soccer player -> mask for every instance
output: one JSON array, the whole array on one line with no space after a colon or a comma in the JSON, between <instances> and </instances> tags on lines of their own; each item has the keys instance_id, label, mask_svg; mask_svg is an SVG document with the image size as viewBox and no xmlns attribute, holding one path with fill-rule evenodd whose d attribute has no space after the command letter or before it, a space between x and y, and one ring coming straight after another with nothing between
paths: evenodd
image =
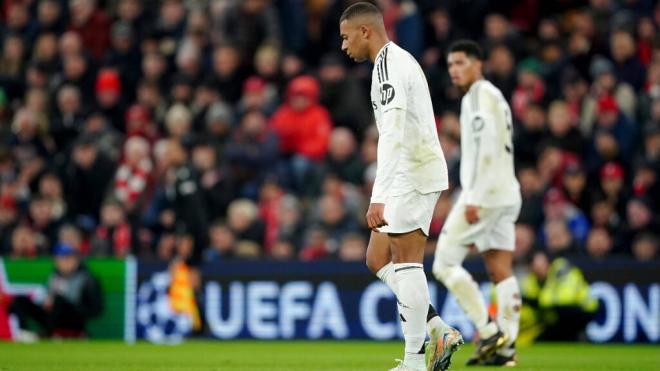
<instances>
[{"instance_id":1,"label":"soccer player","mask_svg":"<svg viewBox=\"0 0 660 371\"><path fill-rule=\"evenodd\" d=\"M433 268L434 276L447 287L479 331L480 339L475 353L468 361L468 365L486 364L511 366L516 364L514 343L518 333L521 301L518 283L512 271L512 263L515 238L514 225L519 215L521 204L520 186L515 176L513 154L511 109L500 91L482 76L482 53L476 42L461 40L451 46L448 53L448 68L452 82L465 93L461 103L460 123L461 127L461 148L460 177L462 192L444 224L437 246ZM497 323L490 320L483 296L470 274L461 265L469 249L474 246L483 257L490 279L495 285L497 304Z\"/></svg>"},{"instance_id":2,"label":"soccer player","mask_svg":"<svg viewBox=\"0 0 660 371\"><path fill-rule=\"evenodd\" d=\"M422 69L412 56L387 38L382 15L377 7L367 2L358 2L347 8L340 18L340 31L343 51L358 63L369 59L373 64L371 98L379 134L377 172L366 220L372 231L367 253L367 265L396 295L405 342L405 358L394 370L444 370L448 368L452 355L463 342L460 332L447 326L431 307L427 282L422 263L426 241L434 208L441 192L448 187L447 167L438 139L428 86ZM424 346L427 325L430 337L428 345Z\"/></svg>"}]
</instances>

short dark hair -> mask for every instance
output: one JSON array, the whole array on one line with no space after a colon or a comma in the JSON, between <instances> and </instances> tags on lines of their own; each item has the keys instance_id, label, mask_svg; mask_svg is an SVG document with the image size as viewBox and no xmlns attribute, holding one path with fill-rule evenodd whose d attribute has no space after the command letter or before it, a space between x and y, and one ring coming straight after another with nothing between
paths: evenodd
<instances>
[{"instance_id":1,"label":"short dark hair","mask_svg":"<svg viewBox=\"0 0 660 371\"><path fill-rule=\"evenodd\" d=\"M345 20L349 20L353 18L358 16L369 15L375 15L382 16L382 13L378 7L372 3L364 1L362 1L354 4L345 9L341 16L339 21L340 23Z\"/></svg>"},{"instance_id":2,"label":"short dark hair","mask_svg":"<svg viewBox=\"0 0 660 371\"><path fill-rule=\"evenodd\" d=\"M449 49L449 53L459 52L463 52L469 57L475 58L479 60L483 60L483 53L481 47L475 42L471 40L467 40L459 40L455 42L451 45Z\"/></svg>"}]
</instances>

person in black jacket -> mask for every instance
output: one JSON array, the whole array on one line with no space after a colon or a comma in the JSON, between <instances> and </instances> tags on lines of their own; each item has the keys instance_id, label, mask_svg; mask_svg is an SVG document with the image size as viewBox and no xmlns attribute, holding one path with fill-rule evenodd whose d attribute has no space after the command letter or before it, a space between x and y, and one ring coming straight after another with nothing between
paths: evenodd
<instances>
[{"instance_id":1,"label":"person in black jacket","mask_svg":"<svg viewBox=\"0 0 660 371\"><path fill-rule=\"evenodd\" d=\"M82 262L78 251L69 245L60 244L54 249L55 263L55 268L48 279L46 299L39 305L26 296L15 296L9 308L19 319L20 328L25 329L28 318L38 322L44 336L79 337L86 336L86 324L88 320L99 315L103 311L102 293L99 283Z\"/></svg>"},{"instance_id":2,"label":"person in black jacket","mask_svg":"<svg viewBox=\"0 0 660 371\"><path fill-rule=\"evenodd\" d=\"M190 161L189 153L182 143L173 139L167 142L167 157L168 168L166 176L169 180L167 195L173 207L174 214L176 215L175 228L193 236L195 249L192 257L195 262L201 258L201 248L207 244L208 218L209 210L200 181L199 173Z\"/></svg>"}]
</instances>

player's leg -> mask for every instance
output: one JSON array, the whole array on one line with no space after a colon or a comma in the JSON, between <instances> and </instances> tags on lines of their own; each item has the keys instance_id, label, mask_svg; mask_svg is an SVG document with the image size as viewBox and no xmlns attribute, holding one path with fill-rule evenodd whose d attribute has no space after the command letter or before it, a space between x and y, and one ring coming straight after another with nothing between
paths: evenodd
<instances>
[{"instance_id":1,"label":"player's leg","mask_svg":"<svg viewBox=\"0 0 660 371\"><path fill-rule=\"evenodd\" d=\"M372 231L370 237L366 253L366 264L369 270L373 273L389 287L396 294L396 288L394 285L394 272L389 240L387 233L381 233Z\"/></svg>"},{"instance_id":2,"label":"player's leg","mask_svg":"<svg viewBox=\"0 0 660 371\"><path fill-rule=\"evenodd\" d=\"M397 297L397 290L398 292L395 278L394 265L392 261L392 257L389 240L387 233L381 233L372 231L366 253L366 265L374 274L390 288ZM445 330L449 327L440 318L432 304L429 304L427 315L427 324L430 332L431 328L439 328Z\"/></svg>"},{"instance_id":3,"label":"player's leg","mask_svg":"<svg viewBox=\"0 0 660 371\"><path fill-rule=\"evenodd\" d=\"M489 236L489 243L493 248L482 253L489 276L495 287L497 303L497 323L507 337L507 342L503 347L497 350L496 360L503 364L515 364L515 342L519 333L520 311L522 303L519 286L516 278L513 273L513 253L515 242L515 223L519 210L519 206L514 206L503 210L502 214Z\"/></svg>"},{"instance_id":4,"label":"player's leg","mask_svg":"<svg viewBox=\"0 0 660 371\"><path fill-rule=\"evenodd\" d=\"M427 281L423 266L424 247L427 236L419 229L412 232L400 234L390 234L390 238L392 249L396 285L398 286L398 305L405 341L405 352L404 365L414 369L427 369L432 371L445 370L449 367L452 355L463 343L462 337L458 331L447 326L436 313L434 318L427 323L429 313L426 309L431 308ZM425 347L426 329L428 325L430 338L429 344Z\"/></svg>"},{"instance_id":5,"label":"player's leg","mask_svg":"<svg viewBox=\"0 0 660 371\"><path fill-rule=\"evenodd\" d=\"M426 320L430 299L427 282L423 267L424 246L426 242L426 237L420 229L407 233L389 234L392 251L395 284L398 291L398 305L405 342L405 352L404 365L414 369L425 369L424 348L424 343L426 336Z\"/></svg>"},{"instance_id":6,"label":"player's leg","mask_svg":"<svg viewBox=\"0 0 660 371\"><path fill-rule=\"evenodd\" d=\"M498 332L497 325L490 320L484 298L477 284L469 273L461 266L469 250L467 244L474 241L477 237L481 226L468 224L464 216L464 207L459 201L451 211L440 235L437 245L433 267L433 273L437 280L442 283L454 296L461 307L473 323L482 338L488 338Z\"/></svg>"}]
</instances>

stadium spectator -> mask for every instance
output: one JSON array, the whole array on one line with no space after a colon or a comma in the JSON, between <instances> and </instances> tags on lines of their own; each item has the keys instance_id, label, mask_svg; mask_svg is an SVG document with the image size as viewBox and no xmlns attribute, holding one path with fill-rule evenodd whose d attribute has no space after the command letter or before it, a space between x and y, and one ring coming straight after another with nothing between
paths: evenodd
<instances>
[{"instance_id":1,"label":"stadium spectator","mask_svg":"<svg viewBox=\"0 0 660 371\"><path fill-rule=\"evenodd\" d=\"M76 87L72 85L63 85L59 90L57 94L57 108L58 114L50 119L49 133L54 141L56 148L60 151L68 151L73 141L82 130L84 121L83 104L80 90Z\"/></svg>"},{"instance_id":2,"label":"stadium spectator","mask_svg":"<svg viewBox=\"0 0 660 371\"><path fill-rule=\"evenodd\" d=\"M548 116L549 142L565 151L570 152L577 156L583 156L585 144L582 136L576 125L576 121L572 119L568 105L562 101L555 101L550 104L548 111Z\"/></svg>"},{"instance_id":3,"label":"stadium spectator","mask_svg":"<svg viewBox=\"0 0 660 371\"><path fill-rule=\"evenodd\" d=\"M633 35L627 31L622 29L618 29L613 32L610 37L610 48L612 57L615 63L615 69L618 79L631 85L637 92L642 88L645 80L645 69L641 62L638 58L635 41Z\"/></svg>"},{"instance_id":4,"label":"stadium spectator","mask_svg":"<svg viewBox=\"0 0 660 371\"><path fill-rule=\"evenodd\" d=\"M338 256L341 261L346 261L361 262L365 260L366 254L366 242L364 238L360 235L356 233L349 233L344 236L341 242L338 252Z\"/></svg>"},{"instance_id":5,"label":"stadium spectator","mask_svg":"<svg viewBox=\"0 0 660 371\"><path fill-rule=\"evenodd\" d=\"M569 202L578 208L583 214L587 214L590 212L593 197L587 183L587 175L583 167L579 163L573 162L566 166L563 177L563 183L562 190Z\"/></svg>"},{"instance_id":6,"label":"stadium spectator","mask_svg":"<svg viewBox=\"0 0 660 371\"><path fill-rule=\"evenodd\" d=\"M649 262L660 257L660 243L657 236L651 233L643 233L634 240L632 244L632 251L633 255L637 261L644 262Z\"/></svg>"},{"instance_id":7,"label":"stadium spectator","mask_svg":"<svg viewBox=\"0 0 660 371\"><path fill-rule=\"evenodd\" d=\"M47 247L42 245L42 246L37 245L36 235L30 227L26 225L19 225L12 231L11 243L9 256L15 259L35 258L39 255L45 255L47 251Z\"/></svg>"},{"instance_id":8,"label":"stadium spectator","mask_svg":"<svg viewBox=\"0 0 660 371\"><path fill-rule=\"evenodd\" d=\"M14 297L10 305L10 311L18 317L20 326L23 331L27 331L27 322L30 318L39 324L42 336L73 337L86 337L86 322L102 313L103 307L101 289L97 280L89 271L82 262L78 250L70 246L59 244L54 250L55 270L49 275L47 287L48 291L46 299L40 304L34 302L26 296L20 296Z\"/></svg>"},{"instance_id":9,"label":"stadium spectator","mask_svg":"<svg viewBox=\"0 0 660 371\"><path fill-rule=\"evenodd\" d=\"M595 199L590 211L590 220L594 228L602 227L615 232L620 226L622 218L622 215L617 212L613 204L608 201L605 198L601 197Z\"/></svg>"},{"instance_id":10,"label":"stadium spectator","mask_svg":"<svg viewBox=\"0 0 660 371\"><path fill-rule=\"evenodd\" d=\"M243 114L253 110L258 110L270 116L276 109L278 96L277 87L263 78L258 76L252 76L244 81L241 99L238 104L239 114Z\"/></svg>"},{"instance_id":11,"label":"stadium spectator","mask_svg":"<svg viewBox=\"0 0 660 371\"><path fill-rule=\"evenodd\" d=\"M584 214L575 206L568 202L562 191L556 188L550 188L545 194L543 207L546 220L550 222L558 221L564 224L570 230L570 234L577 242L581 244L585 242L590 228L588 221Z\"/></svg>"},{"instance_id":12,"label":"stadium spectator","mask_svg":"<svg viewBox=\"0 0 660 371\"><path fill-rule=\"evenodd\" d=\"M612 97L617 105L608 102L610 106L616 106L618 110L628 117L634 117L636 108L636 102L634 89L630 84L619 81L616 76L613 63L609 60L601 56L597 56L592 59L589 69L593 82L590 93L586 96L583 102L583 114L581 115L580 126L583 135L590 136L596 123L599 110L599 100L603 97Z\"/></svg>"},{"instance_id":13,"label":"stadium spectator","mask_svg":"<svg viewBox=\"0 0 660 371\"><path fill-rule=\"evenodd\" d=\"M278 254L273 250L278 243L283 242L286 244L290 244L292 248L291 252L292 256L302 247L302 239L304 234L305 228L303 217L299 200L294 195L285 195L279 200L276 217L277 223L277 227L276 232L277 240L271 249L271 254Z\"/></svg>"},{"instance_id":14,"label":"stadium spectator","mask_svg":"<svg viewBox=\"0 0 660 371\"><path fill-rule=\"evenodd\" d=\"M0 254L5 255L11 255L13 248L13 234L18 222L18 212L15 200L9 196L5 195L0 195Z\"/></svg>"},{"instance_id":15,"label":"stadium spectator","mask_svg":"<svg viewBox=\"0 0 660 371\"><path fill-rule=\"evenodd\" d=\"M38 33L51 32L57 35L61 35L66 29L66 24L64 20L62 4L60 1L54 0L45 0L38 3L37 11Z\"/></svg>"},{"instance_id":16,"label":"stadium spectator","mask_svg":"<svg viewBox=\"0 0 660 371\"><path fill-rule=\"evenodd\" d=\"M515 241L514 260L516 264L522 264L526 263L532 253L538 248L536 238L536 233L534 227L528 224L517 223L515 227L515 235L516 239Z\"/></svg>"},{"instance_id":17,"label":"stadium spectator","mask_svg":"<svg viewBox=\"0 0 660 371\"><path fill-rule=\"evenodd\" d=\"M96 104L101 113L108 119L114 128L123 132L125 129L124 121L124 116L126 108L122 91L125 91L125 87L122 87L121 79L117 70L111 69L102 69L98 74L95 84ZM84 0L87 1L94 1L92 0Z\"/></svg>"},{"instance_id":18,"label":"stadium spectator","mask_svg":"<svg viewBox=\"0 0 660 371\"><path fill-rule=\"evenodd\" d=\"M278 138L268 129L265 115L258 111L250 111L243 116L240 126L235 132L231 142L226 146L225 155L233 171L234 178L238 185L239 195L255 198L260 187L267 178L275 175L278 156Z\"/></svg>"},{"instance_id":19,"label":"stadium spectator","mask_svg":"<svg viewBox=\"0 0 660 371\"><path fill-rule=\"evenodd\" d=\"M517 79L518 83L511 97L511 107L514 119L523 120L526 115L528 108L533 105L539 105L543 104L546 97L546 88L545 83L540 73L541 66L537 59L530 57L520 62L517 69Z\"/></svg>"},{"instance_id":20,"label":"stadium spectator","mask_svg":"<svg viewBox=\"0 0 660 371\"><path fill-rule=\"evenodd\" d=\"M105 202L101 209L100 223L95 230L90 242L90 255L102 257L113 257L121 259L125 257L132 252L132 232L131 227L127 221L126 215L123 204L116 200L111 199Z\"/></svg>"},{"instance_id":21,"label":"stadium spectator","mask_svg":"<svg viewBox=\"0 0 660 371\"><path fill-rule=\"evenodd\" d=\"M521 333L519 338L525 338L529 341L534 339L550 341L569 341L578 340L583 333L587 324L593 317L598 307L598 301L590 296L588 283L584 278L580 269L572 265L568 260L562 258L550 259L544 252L536 252L533 256L530 263L530 272L521 282L521 292L523 299L523 305L521 319Z\"/></svg>"},{"instance_id":22,"label":"stadium spectator","mask_svg":"<svg viewBox=\"0 0 660 371\"><path fill-rule=\"evenodd\" d=\"M319 214L317 223L317 227L322 230L326 236L326 249L329 254L336 256L339 250L342 237L349 233L358 231L358 224L353 215L347 213L340 200L333 196L329 195L323 195L318 202L318 208Z\"/></svg>"},{"instance_id":23,"label":"stadium spectator","mask_svg":"<svg viewBox=\"0 0 660 371\"><path fill-rule=\"evenodd\" d=\"M205 206L205 202L199 182L199 177L195 168L189 162L189 154L180 142L174 139L168 139L165 145L164 158L166 166L164 175L167 182L166 198L171 206L176 230L192 235L195 240L193 245L197 247L193 253L193 257L198 260L201 256L201 250L207 243L208 210Z\"/></svg>"},{"instance_id":24,"label":"stadium spectator","mask_svg":"<svg viewBox=\"0 0 660 371\"><path fill-rule=\"evenodd\" d=\"M515 71L515 58L511 50L504 44L495 44L488 53L486 78L501 89L502 93L508 101L511 101L512 96L517 83Z\"/></svg>"},{"instance_id":25,"label":"stadium spectator","mask_svg":"<svg viewBox=\"0 0 660 371\"><path fill-rule=\"evenodd\" d=\"M79 137L73 149L71 157L64 171L63 181L68 204L71 215L77 217L86 217L97 220L101 205L107 190L110 185L115 169L115 163L100 152L96 145L96 141L93 135L84 135Z\"/></svg>"},{"instance_id":26,"label":"stadium spectator","mask_svg":"<svg viewBox=\"0 0 660 371\"><path fill-rule=\"evenodd\" d=\"M210 144L204 143L199 143L192 149L192 161L193 165L199 174L201 190L206 206L209 211L209 217L213 220L221 218L225 216L229 205L232 200L236 198L234 181L229 168L224 164L218 164L218 155L215 149Z\"/></svg>"},{"instance_id":27,"label":"stadium spectator","mask_svg":"<svg viewBox=\"0 0 660 371\"><path fill-rule=\"evenodd\" d=\"M214 222L209 229L209 245L204 252L203 257L203 261L208 263L226 260L234 258L235 240L235 236L231 229L228 226L221 222Z\"/></svg>"},{"instance_id":28,"label":"stadium spectator","mask_svg":"<svg viewBox=\"0 0 660 371\"><path fill-rule=\"evenodd\" d=\"M612 252L614 248L612 239L609 233L606 229L602 228L593 228L589 233L586 244L586 250L590 257L597 261L601 261L607 258Z\"/></svg>"},{"instance_id":29,"label":"stadium spectator","mask_svg":"<svg viewBox=\"0 0 660 371\"><path fill-rule=\"evenodd\" d=\"M85 49L90 51L92 56L96 59L101 59L108 47L110 42L109 34L111 22L109 17L103 10L99 8L95 0L74 0L69 2L69 10L70 18L69 29L76 32L81 35Z\"/></svg>"},{"instance_id":30,"label":"stadium spectator","mask_svg":"<svg viewBox=\"0 0 660 371\"><path fill-rule=\"evenodd\" d=\"M294 245L290 242L285 240L276 241L271 249L271 253L270 255L273 259L281 261L285 261L292 260L295 256L295 249Z\"/></svg>"},{"instance_id":31,"label":"stadium spectator","mask_svg":"<svg viewBox=\"0 0 660 371\"><path fill-rule=\"evenodd\" d=\"M635 150L634 145L637 134L637 129L634 125L626 116L621 114L617 103L613 97L609 96L602 96L598 101L598 114L597 123L595 127L589 157L589 162L592 169L596 169L601 166L604 162L613 161L631 163Z\"/></svg>"},{"instance_id":32,"label":"stadium spectator","mask_svg":"<svg viewBox=\"0 0 660 371\"><path fill-rule=\"evenodd\" d=\"M359 81L352 77L349 73L342 58L336 54L332 53L326 55L321 59L319 68L320 90L320 103L328 109L333 123L338 126L342 126L350 129L353 135L360 139L366 127L372 120L372 116L369 102L364 99L365 94Z\"/></svg>"},{"instance_id":33,"label":"stadium spectator","mask_svg":"<svg viewBox=\"0 0 660 371\"><path fill-rule=\"evenodd\" d=\"M514 145L516 149L516 160L524 162L532 161L538 157L539 153L538 147L541 142L546 136L546 119L544 109L538 105L529 105L525 110L523 116L520 121L522 125L515 130Z\"/></svg>"},{"instance_id":34,"label":"stadium spectator","mask_svg":"<svg viewBox=\"0 0 660 371\"><path fill-rule=\"evenodd\" d=\"M31 199L28 212L28 222L37 241L37 245L42 246L53 246L57 239L57 231L61 220L57 220L53 216L52 206L49 200L43 197L37 196Z\"/></svg>"},{"instance_id":35,"label":"stadium spectator","mask_svg":"<svg viewBox=\"0 0 660 371\"><path fill-rule=\"evenodd\" d=\"M624 175L625 177L623 167L619 164L611 162L604 165L600 170L600 191L603 197L609 202L616 207L617 212L621 214L624 210L626 197L628 192L624 187Z\"/></svg>"},{"instance_id":36,"label":"stadium spectator","mask_svg":"<svg viewBox=\"0 0 660 371\"><path fill-rule=\"evenodd\" d=\"M357 147L356 140L352 132L345 128L340 127L333 130L330 135L328 155L326 157L323 171L326 173L335 174L344 182L348 182L355 185L361 185L363 181L363 176L365 165L359 157L357 151Z\"/></svg>"},{"instance_id":37,"label":"stadium spectator","mask_svg":"<svg viewBox=\"0 0 660 371\"><path fill-rule=\"evenodd\" d=\"M246 199L236 199L228 206L227 223L230 229L236 236L237 243L244 241L250 241L256 243L260 246L263 246L265 237L265 227L262 221L260 221L257 206L253 201Z\"/></svg>"},{"instance_id":38,"label":"stadium spectator","mask_svg":"<svg viewBox=\"0 0 660 371\"><path fill-rule=\"evenodd\" d=\"M657 234L657 231L660 230L660 225L658 219L658 215L653 213L647 200L640 198L633 198L628 201L626 206L625 221L619 233L620 242L619 245L624 246L630 246L630 242L640 235L646 232Z\"/></svg>"},{"instance_id":39,"label":"stadium spectator","mask_svg":"<svg viewBox=\"0 0 660 371\"><path fill-rule=\"evenodd\" d=\"M241 91L242 83L245 79L247 74L246 68L242 66L240 51L232 44L222 44L214 49L212 59L212 69L210 78L214 81L223 99L231 104L236 104L239 100L241 96Z\"/></svg>"},{"instance_id":40,"label":"stadium spectator","mask_svg":"<svg viewBox=\"0 0 660 371\"><path fill-rule=\"evenodd\" d=\"M113 196L120 202L127 211L132 212L139 208L145 197L150 185L153 166L150 156L151 151L149 144L145 138L134 136L127 139L124 145L122 162L118 167L115 176L113 190Z\"/></svg>"},{"instance_id":41,"label":"stadium spectator","mask_svg":"<svg viewBox=\"0 0 660 371\"><path fill-rule=\"evenodd\" d=\"M543 234L545 238L545 246L548 253L551 257L561 257L574 258L582 254L581 249L565 222L560 220L552 220L545 222L543 230Z\"/></svg>"},{"instance_id":42,"label":"stadium spectator","mask_svg":"<svg viewBox=\"0 0 660 371\"><path fill-rule=\"evenodd\" d=\"M281 26L277 16L275 6L269 1L254 0L238 1L234 0L226 9L224 13L214 21L214 27L216 42L224 43L228 43L241 46L245 56L246 60L252 60L259 45L265 44L278 45L282 44Z\"/></svg>"}]
</instances>

